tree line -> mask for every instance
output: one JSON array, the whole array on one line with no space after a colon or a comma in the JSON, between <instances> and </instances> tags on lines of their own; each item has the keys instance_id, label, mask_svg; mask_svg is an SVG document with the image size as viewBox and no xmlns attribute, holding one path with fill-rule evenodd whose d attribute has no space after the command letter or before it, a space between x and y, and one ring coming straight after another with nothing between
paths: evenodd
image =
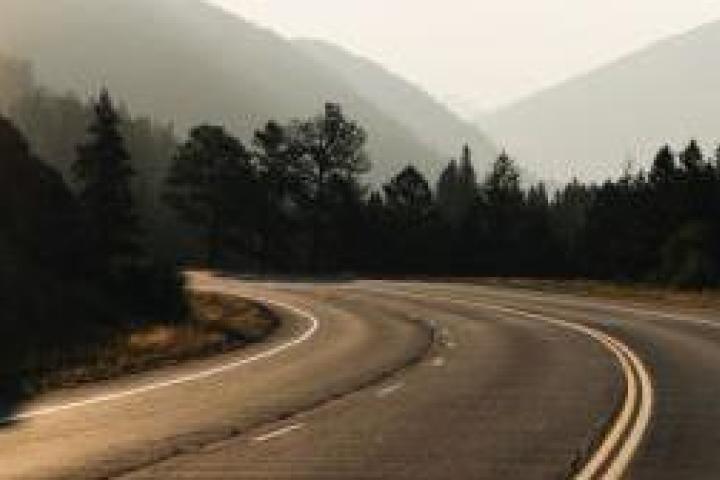
<instances>
[{"instance_id":1,"label":"tree line","mask_svg":"<svg viewBox=\"0 0 720 480\"><path fill-rule=\"evenodd\" d=\"M459 158L450 162L435 183L410 164L383 185L368 185L365 179L372 166L365 149L367 134L363 127L347 116L339 104L329 104L317 115L284 123L269 121L246 144L219 125L200 125L191 129L186 140L170 149L171 158L139 169L127 145L126 119L105 90L91 102L91 114L68 171L71 182L37 156L19 128L0 116L0 304L3 362L29 346L51 347L152 321L183 321L187 319L180 266L200 266L260 273L355 273L364 275L508 276L577 277L691 287L716 286L720 280L720 153L709 159L694 140L679 153L663 146L648 171L630 172L601 184L584 184L577 180L552 191L543 184L524 185L515 161L506 152L498 156L487 172L477 173L469 147L462 148ZM179 219L163 232L172 247L160 252L147 228L160 209L173 211ZM143 205L137 185L152 170L154 203Z\"/></svg>"},{"instance_id":2,"label":"tree line","mask_svg":"<svg viewBox=\"0 0 720 480\"><path fill-rule=\"evenodd\" d=\"M683 287L712 286L720 280L718 229L720 225L720 155L707 159L695 140L677 155L667 145L660 150L649 171L626 172L622 177L599 184L583 184L576 180L552 192L542 183L524 186L516 162L504 151L482 178L475 170L470 149L464 146L459 159L450 162L435 185L410 164L380 188L364 185L363 176L371 167L364 147L368 136L360 125L346 117L339 105L328 104L322 114L283 125L272 121L256 132L250 145L246 145L219 126L202 125L193 129L172 160L165 197L184 221L195 227L206 266L234 266L255 272L354 272L368 274L413 274L499 276L580 277L617 281L652 282Z\"/></svg>"},{"instance_id":3,"label":"tree line","mask_svg":"<svg viewBox=\"0 0 720 480\"><path fill-rule=\"evenodd\" d=\"M77 158L77 145L85 142L88 126L96 116L92 98L84 99L71 92L58 93L39 84L35 77L32 65L28 62L0 55L0 113L8 117L24 135L32 147L33 153L59 172L72 191L78 190L78 179L73 170L73 166ZM172 212L162 201L160 195L168 167L177 145L177 140L171 125L153 121L150 117L135 115L123 102L115 100L114 108L119 118L118 128L135 171L131 183L136 209L148 248L152 249L155 256L167 254L168 260L174 257L168 253L176 250L177 231L179 227Z\"/></svg>"},{"instance_id":4,"label":"tree line","mask_svg":"<svg viewBox=\"0 0 720 480\"><path fill-rule=\"evenodd\" d=\"M93 112L84 140L77 147L72 169L75 182L71 189L60 173L37 157L21 131L5 117L0 116L0 261L0 389L7 385L4 380L19 373L17 369L31 369L32 352L49 352L69 346L104 340L118 332L149 323L182 322L188 320L183 278L177 266L156 256L148 246L147 239L139 222L132 184L135 171L121 132L121 119L108 93L104 90L92 104Z\"/></svg>"}]
</instances>

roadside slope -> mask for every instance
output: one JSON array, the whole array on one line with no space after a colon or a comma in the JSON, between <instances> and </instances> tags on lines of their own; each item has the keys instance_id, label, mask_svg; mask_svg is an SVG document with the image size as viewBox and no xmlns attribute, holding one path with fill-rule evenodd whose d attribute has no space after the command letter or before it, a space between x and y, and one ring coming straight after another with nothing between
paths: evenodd
<instances>
[{"instance_id":1,"label":"roadside slope","mask_svg":"<svg viewBox=\"0 0 720 480\"><path fill-rule=\"evenodd\" d=\"M80 389L53 393L24 406L0 431L0 476L12 478L104 477L138 467L239 433L308 408L354 390L404 365L424 352L429 341L427 331L412 322L390 322L383 318L363 318L311 298L303 299L291 294L268 294L227 279L195 284L199 288L266 300L285 321L279 331L265 344L252 346L238 354L231 354ZM285 304L294 306L289 312Z\"/></svg>"}]
</instances>

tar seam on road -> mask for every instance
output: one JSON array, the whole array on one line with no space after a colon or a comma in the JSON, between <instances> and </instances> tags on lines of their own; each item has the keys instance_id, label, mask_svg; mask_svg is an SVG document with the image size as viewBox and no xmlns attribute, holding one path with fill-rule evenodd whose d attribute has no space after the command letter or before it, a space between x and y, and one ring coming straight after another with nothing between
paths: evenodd
<instances>
[{"instance_id":1,"label":"tar seam on road","mask_svg":"<svg viewBox=\"0 0 720 480\"><path fill-rule=\"evenodd\" d=\"M294 306L266 298L252 297L254 301L270 305L290 311L310 321L310 327L299 336L287 342L252 356L248 357L223 365L188 375L182 376L165 381L152 383L138 387L113 393L91 397L86 399L63 404L40 408L17 414L4 419L0 419L0 422L13 422L32 419L74 409L113 401L154 391L161 389L188 383L204 379L232 370L259 360L275 356L312 338L319 331L320 323L316 316Z\"/></svg>"},{"instance_id":2,"label":"tar seam on road","mask_svg":"<svg viewBox=\"0 0 720 480\"><path fill-rule=\"evenodd\" d=\"M363 287L359 287L376 293L392 294L429 300L433 300L489 309L540 320L553 325L580 333L593 339L614 355L622 368L626 381L626 396L623 408L596 452L591 455L590 459L575 477L579 480L588 480L596 478L605 478L612 479L621 478L636 451L649 424L653 405L653 392L651 379L645 366L636 354L623 342L605 333L587 326L503 306L462 300L457 298L420 295L403 290L393 292Z\"/></svg>"}]
</instances>

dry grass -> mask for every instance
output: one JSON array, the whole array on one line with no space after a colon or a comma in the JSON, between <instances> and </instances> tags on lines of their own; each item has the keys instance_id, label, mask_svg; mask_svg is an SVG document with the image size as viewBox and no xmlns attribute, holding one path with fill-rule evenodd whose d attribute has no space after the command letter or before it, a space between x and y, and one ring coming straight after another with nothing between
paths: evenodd
<instances>
[{"instance_id":1,"label":"dry grass","mask_svg":"<svg viewBox=\"0 0 720 480\"><path fill-rule=\"evenodd\" d=\"M247 341L258 341L265 337L269 331L277 326L277 318L267 309L254 303L227 296L215 294L199 294L194 296L191 304L197 323L210 329L214 329L242 335Z\"/></svg>"},{"instance_id":2,"label":"dry grass","mask_svg":"<svg viewBox=\"0 0 720 480\"><path fill-rule=\"evenodd\" d=\"M32 390L36 392L61 387L70 387L85 383L117 377L122 375L141 372L191 359L229 351L263 339L278 326L279 321L270 311L261 306L235 297L215 294L195 294L191 300L192 322L180 325L153 325L117 333L106 341L62 351L46 352L33 356L22 369L24 378L31 378Z\"/></svg>"},{"instance_id":3,"label":"dry grass","mask_svg":"<svg viewBox=\"0 0 720 480\"><path fill-rule=\"evenodd\" d=\"M471 283L526 289L551 293L561 293L646 304L696 310L720 310L720 291L713 289L693 291L687 291L642 284L622 284L585 280L553 280L520 278L508 279L490 278L492 279L473 279Z\"/></svg>"}]
</instances>

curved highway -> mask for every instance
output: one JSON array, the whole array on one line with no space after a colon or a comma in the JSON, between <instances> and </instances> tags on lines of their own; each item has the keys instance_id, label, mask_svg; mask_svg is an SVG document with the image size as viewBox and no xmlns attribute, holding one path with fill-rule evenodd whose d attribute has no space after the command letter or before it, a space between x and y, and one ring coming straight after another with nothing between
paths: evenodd
<instances>
[{"instance_id":1,"label":"curved highway","mask_svg":"<svg viewBox=\"0 0 720 480\"><path fill-rule=\"evenodd\" d=\"M717 478L720 474L720 382L720 326L710 314L675 312L581 298L466 285L367 281L340 283L264 283L195 274L194 288L226 292L264 302L284 318L283 327L267 342L239 352L39 398L25 405L0 427L0 478L138 478L326 479L637 478Z\"/></svg>"}]
</instances>

